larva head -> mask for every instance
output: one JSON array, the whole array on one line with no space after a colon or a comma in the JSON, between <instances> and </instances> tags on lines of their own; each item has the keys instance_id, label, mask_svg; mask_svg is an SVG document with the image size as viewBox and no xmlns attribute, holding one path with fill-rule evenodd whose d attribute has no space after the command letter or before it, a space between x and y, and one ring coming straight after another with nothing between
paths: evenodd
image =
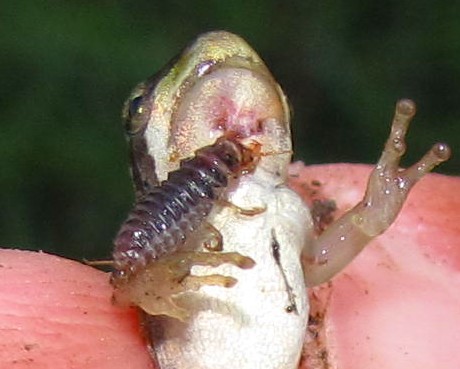
<instances>
[{"instance_id":1,"label":"larva head","mask_svg":"<svg viewBox=\"0 0 460 369\"><path fill-rule=\"evenodd\" d=\"M219 138L214 145L209 146L197 151L197 156L199 152L208 150L223 163L228 170L230 175L233 175L237 177L243 174L249 173L254 171L261 157L261 145L255 141L249 145L242 145L237 138L226 135Z\"/></svg>"},{"instance_id":2,"label":"larva head","mask_svg":"<svg viewBox=\"0 0 460 369\"><path fill-rule=\"evenodd\" d=\"M168 65L164 71L136 88L125 106L124 115L133 150L133 170L149 166L154 169L156 181L161 181L167 179L167 173L177 168L181 159L193 156L197 149L213 144L217 138L231 131L237 132L243 144L256 141L263 147L263 151L278 152L288 152L291 148L288 106L283 92L259 57L243 39L231 33L221 31L204 34L186 48L181 55ZM263 157L260 164L268 170L284 174L290 154ZM153 163L148 163L146 152Z\"/></svg>"}]
</instances>

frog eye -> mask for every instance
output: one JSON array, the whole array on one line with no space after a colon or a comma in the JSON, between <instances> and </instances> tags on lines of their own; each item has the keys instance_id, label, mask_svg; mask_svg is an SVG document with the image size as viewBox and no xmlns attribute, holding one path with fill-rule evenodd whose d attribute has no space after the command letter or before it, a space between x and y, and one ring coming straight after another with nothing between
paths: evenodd
<instances>
[{"instance_id":1,"label":"frog eye","mask_svg":"<svg viewBox=\"0 0 460 369\"><path fill-rule=\"evenodd\" d=\"M141 114L142 112L142 102L143 98L142 96L138 96L131 100L131 101L128 108L128 113L130 118L134 117L137 114Z\"/></svg>"},{"instance_id":2,"label":"frog eye","mask_svg":"<svg viewBox=\"0 0 460 369\"><path fill-rule=\"evenodd\" d=\"M123 116L127 133L131 135L137 134L139 132L147 125L149 117L149 104L145 102L145 94L136 94L126 102L123 111Z\"/></svg>"}]
</instances>

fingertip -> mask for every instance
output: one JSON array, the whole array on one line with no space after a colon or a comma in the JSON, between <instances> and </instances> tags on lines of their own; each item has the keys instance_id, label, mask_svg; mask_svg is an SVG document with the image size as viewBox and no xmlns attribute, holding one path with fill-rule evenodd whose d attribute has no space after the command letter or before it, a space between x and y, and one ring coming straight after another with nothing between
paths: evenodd
<instances>
[{"instance_id":1,"label":"fingertip","mask_svg":"<svg viewBox=\"0 0 460 369\"><path fill-rule=\"evenodd\" d=\"M2 329L7 335L0 334L0 367L28 368L71 367L93 369L126 367L133 368L153 368L139 330L139 324L136 312L131 309L121 309L111 305L111 288L108 281L108 275L88 266L69 260L43 253L13 250L0 250L0 318Z\"/></svg>"}]
</instances>

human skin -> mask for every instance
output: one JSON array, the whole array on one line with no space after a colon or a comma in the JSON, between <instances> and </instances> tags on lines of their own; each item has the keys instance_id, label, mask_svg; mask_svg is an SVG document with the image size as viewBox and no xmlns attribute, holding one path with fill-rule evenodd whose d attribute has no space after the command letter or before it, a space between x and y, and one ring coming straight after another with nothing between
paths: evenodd
<instances>
[{"instance_id":1,"label":"human skin","mask_svg":"<svg viewBox=\"0 0 460 369\"><path fill-rule=\"evenodd\" d=\"M320 319L318 340L307 339L306 353L302 368L379 369L417 368L424 369L438 368L451 369L460 367L460 353L457 348L460 337L460 253L460 178L428 174L413 190L399 217L386 233L375 240L341 273L330 283L311 290L313 311ZM121 309L110 304L112 291L108 282L109 276L83 264L43 253L8 250L0 250L0 368L152 368L135 309ZM308 167L294 163L291 167L291 184L308 202L313 179L321 196L337 201L339 214L351 207L361 199L371 167L358 165L343 165Z\"/></svg>"},{"instance_id":2,"label":"human skin","mask_svg":"<svg viewBox=\"0 0 460 369\"><path fill-rule=\"evenodd\" d=\"M415 186L395 223L381 236L376 239L347 267L327 284L311 290L312 315L316 313L320 322L319 354L317 342L307 345L307 357L302 368L375 369L405 369L409 368L428 369L455 369L460 367L460 354L458 348L460 337L460 216L460 178L429 174ZM362 165L337 165L310 167L295 164L291 166L291 173L296 175L290 183L304 198L309 196L304 186L311 184L311 180L319 180L322 184L319 188L320 195L337 200L339 212L343 212L360 200L370 168ZM321 366L325 361L330 366Z\"/></svg>"}]
</instances>

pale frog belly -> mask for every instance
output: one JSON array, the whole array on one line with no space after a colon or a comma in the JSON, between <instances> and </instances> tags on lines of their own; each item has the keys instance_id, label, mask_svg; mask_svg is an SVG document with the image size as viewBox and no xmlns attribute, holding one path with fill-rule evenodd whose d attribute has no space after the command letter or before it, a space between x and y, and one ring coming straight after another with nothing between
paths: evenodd
<instances>
[{"instance_id":1,"label":"pale frog belly","mask_svg":"<svg viewBox=\"0 0 460 369\"><path fill-rule=\"evenodd\" d=\"M266 206L267 210L258 215L249 217L238 214L232 208L225 208L208 220L222 233L225 252L235 251L254 259L256 264L252 269L243 270L231 265L224 265L217 268L193 267L192 274L221 274L238 278L238 283L232 288L206 286L195 292L182 294L180 303L194 314L187 324L171 318L164 326L163 339L155 344L155 350L163 369L258 369L293 369L297 367L305 333L308 313L308 303L300 259L300 252L309 235L307 230L311 229L311 218L308 210L298 196L291 190L285 187L276 188L254 180L254 176L247 176L240 184L229 200L243 208ZM273 236L277 240L279 256L275 256Z\"/></svg>"}]
</instances>

